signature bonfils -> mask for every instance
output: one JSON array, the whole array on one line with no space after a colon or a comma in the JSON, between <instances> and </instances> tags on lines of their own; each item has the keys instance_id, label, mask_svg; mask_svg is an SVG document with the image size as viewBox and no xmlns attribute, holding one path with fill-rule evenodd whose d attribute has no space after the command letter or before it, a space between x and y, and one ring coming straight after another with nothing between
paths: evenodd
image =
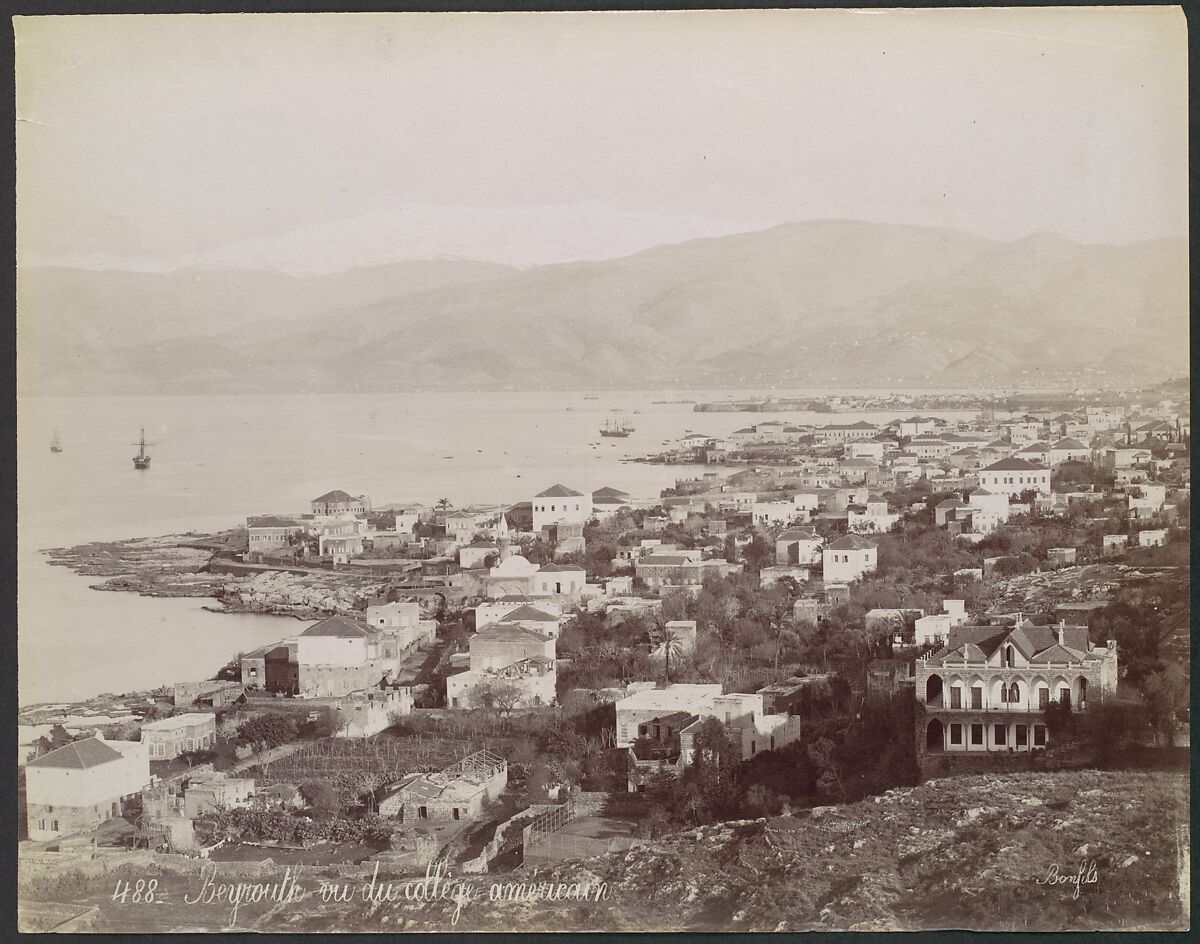
<instances>
[{"instance_id":1,"label":"signature bonfils","mask_svg":"<svg viewBox=\"0 0 1200 944\"><path fill-rule=\"evenodd\" d=\"M1098 884L1099 876L1095 860L1083 860L1075 873L1063 873L1057 863L1051 864L1045 876L1037 879L1035 884L1042 885L1069 885L1073 887L1072 898L1078 899L1082 885Z\"/></svg>"}]
</instances>

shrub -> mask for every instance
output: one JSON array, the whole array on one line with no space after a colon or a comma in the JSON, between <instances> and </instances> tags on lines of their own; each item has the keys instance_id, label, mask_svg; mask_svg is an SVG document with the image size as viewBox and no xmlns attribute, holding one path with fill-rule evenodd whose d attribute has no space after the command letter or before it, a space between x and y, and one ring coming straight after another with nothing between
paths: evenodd
<instances>
[{"instance_id":1,"label":"shrub","mask_svg":"<svg viewBox=\"0 0 1200 944\"><path fill-rule=\"evenodd\" d=\"M310 808L323 814L329 814L337 812L340 808L340 804L338 792L333 783L328 780L311 780L300 785L300 793Z\"/></svg>"}]
</instances>

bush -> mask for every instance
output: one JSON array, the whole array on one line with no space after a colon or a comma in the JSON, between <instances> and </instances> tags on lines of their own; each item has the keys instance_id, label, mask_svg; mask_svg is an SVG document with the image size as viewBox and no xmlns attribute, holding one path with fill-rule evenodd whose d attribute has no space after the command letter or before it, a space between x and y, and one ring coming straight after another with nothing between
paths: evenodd
<instances>
[{"instance_id":1,"label":"bush","mask_svg":"<svg viewBox=\"0 0 1200 944\"><path fill-rule=\"evenodd\" d=\"M238 731L237 737L238 743L258 745L265 749L273 748L297 739L299 731L299 724L291 715L279 713L268 713L252 719L242 724Z\"/></svg>"},{"instance_id":2,"label":"bush","mask_svg":"<svg viewBox=\"0 0 1200 944\"><path fill-rule=\"evenodd\" d=\"M317 812L324 814L331 814L337 812L340 808L340 804L338 792L333 783L327 780L311 780L300 785L300 793L310 808Z\"/></svg>"}]
</instances>

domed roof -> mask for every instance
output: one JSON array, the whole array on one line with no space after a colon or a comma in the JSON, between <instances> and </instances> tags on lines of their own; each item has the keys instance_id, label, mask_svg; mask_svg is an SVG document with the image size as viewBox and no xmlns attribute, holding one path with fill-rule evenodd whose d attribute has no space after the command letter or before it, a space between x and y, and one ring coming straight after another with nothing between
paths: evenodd
<instances>
[{"instance_id":1,"label":"domed roof","mask_svg":"<svg viewBox=\"0 0 1200 944\"><path fill-rule=\"evenodd\" d=\"M512 555L491 570L491 576L510 577L527 576L534 573L538 570L537 566L521 555Z\"/></svg>"}]
</instances>

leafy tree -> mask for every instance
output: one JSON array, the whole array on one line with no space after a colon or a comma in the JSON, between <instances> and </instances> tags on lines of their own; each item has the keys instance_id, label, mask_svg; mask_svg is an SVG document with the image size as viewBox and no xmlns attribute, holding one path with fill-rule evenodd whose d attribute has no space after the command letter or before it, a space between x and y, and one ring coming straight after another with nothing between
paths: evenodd
<instances>
[{"instance_id":1,"label":"leafy tree","mask_svg":"<svg viewBox=\"0 0 1200 944\"><path fill-rule=\"evenodd\" d=\"M817 788L824 794L837 796L844 801L848 798L843 781L840 765L836 756L836 746L833 741L823 737L807 745L808 758L818 772Z\"/></svg>"},{"instance_id":2,"label":"leafy tree","mask_svg":"<svg viewBox=\"0 0 1200 944\"><path fill-rule=\"evenodd\" d=\"M322 815L330 815L339 811L340 807L338 792L333 783L325 779L308 781L300 785L300 793L309 807Z\"/></svg>"},{"instance_id":3,"label":"leafy tree","mask_svg":"<svg viewBox=\"0 0 1200 944\"><path fill-rule=\"evenodd\" d=\"M1100 767L1106 767L1118 760L1146 727L1146 712L1144 706L1128 701L1104 700L1089 705L1088 710L1078 715L1079 732L1094 760Z\"/></svg>"},{"instance_id":4,"label":"leafy tree","mask_svg":"<svg viewBox=\"0 0 1200 944\"><path fill-rule=\"evenodd\" d=\"M473 686L473 697L480 704L494 711L497 718L504 716L510 716L512 711L524 697L524 691L522 687L513 682L502 679L486 679Z\"/></svg>"},{"instance_id":5,"label":"leafy tree","mask_svg":"<svg viewBox=\"0 0 1200 944\"><path fill-rule=\"evenodd\" d=\"M741 741L714 718L706 718L695 733L693 741L694 752L693 763L686 768L680 777L674 805L689 822L698 823L708 822L733 810L738 790L738 769L741 763Z\"/></svg>"},{"instance_id":6,"label":"leafy tree","mask_svg":"<svg viewBox=\"0 0 1200 944\"><path fill-rule=\"evenodd\" d=\"M742 550L743 559L748 570L753 573L759 572L763 567L772 565L774 558L774 549L761 535L755 534L751 541Z\"/></svg>"},{"instance_id":7,"label":"leafy tree","mask_svg":"<svg viewBox=\"0 0 1200 944\"><path fill-rule=\"evenodd\" d=\"M1179 665L1171 665L1153 672L1144 677L1141 687L1143 700L1146 710L1147 720L1155 732L1156 739L1170 747L1174 746L1176 726L1179 712L1189 704L1189 679Z\"/></svg>"},{"instance_id":8,"label":"leafy tree","mask_svg":"<svg viewBox=\"0 0 1200 944\"><path fill-rule=\"evenodd\" d=\"M326 706L318 710L317 719L308 725L309 733L316 738L327 738L335 736L346 724L346 720L340 711L329 706Z\"/></svg>"},{"instance_id":9,"label":"leafy tree","mask_svg":"<svg viewBox=\"0 0 1200 944\"><path fill-rule=\"evenodd\" d=\"M298 737L299 725L291 715L278 713L268 713L251 719L243 724L238 731L238 741L244 744L255 744L264 749L269 749L294 740Z\"/></svg>"},{"instance_id":10,"label":"leafy tree","mask_svg":"<svg viewBox=\"0 0 1200 944\"><path fill-rule=\"evenodd\" d=\"M1089 635L1093 642L1102 645L1108 640L1116 640L1120 656L1121 673L1129 683L1140 688L1144 679L1152 673L1160 671L1163 667L1160 651L1160 644L1163 633L1161 610L1155 605L1141 605L1122 598L1092 614L1089 620Z\"/></svg>"}]
</instances>

